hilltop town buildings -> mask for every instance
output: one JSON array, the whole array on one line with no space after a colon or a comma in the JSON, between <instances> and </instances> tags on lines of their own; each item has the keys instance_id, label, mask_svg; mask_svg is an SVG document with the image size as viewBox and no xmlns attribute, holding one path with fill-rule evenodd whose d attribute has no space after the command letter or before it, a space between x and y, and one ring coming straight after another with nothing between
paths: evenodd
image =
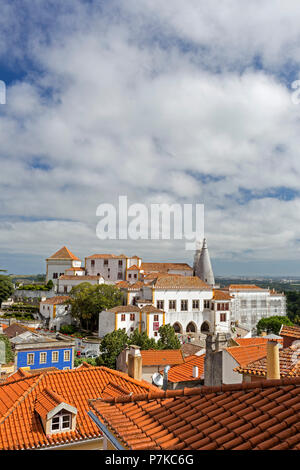
<instances>
[{"instance_id":1,"label":"hilltop town buildings","mask_svg":"<svg viewBox=\"0 0 300 470\"><path fill-rule=\"evenodd\" d=\"M57 294L67 295L73 287L85 281L95 285L105 283L114 284L124 292L125 303L130 309L120 306L115 310L99 312L99 337L114 329L122 328L129 333L136 328L147 333L150 337L158 338L158 330L161 325L170 323L178 334L207 332L222 333L230 332L237 325L253 332L259 319L275 315L286 315L285 295L253 285L231 285L225 289L216 285L206 239L200 244L198 243L192 267L185 263L157 263L145 262L137 255L132 256L109 254L94 254L85 258L84 266L81 265L80 259L64 246L47 259L47 280L51 279L55 282Z\"/></svg>"}]
</instances>

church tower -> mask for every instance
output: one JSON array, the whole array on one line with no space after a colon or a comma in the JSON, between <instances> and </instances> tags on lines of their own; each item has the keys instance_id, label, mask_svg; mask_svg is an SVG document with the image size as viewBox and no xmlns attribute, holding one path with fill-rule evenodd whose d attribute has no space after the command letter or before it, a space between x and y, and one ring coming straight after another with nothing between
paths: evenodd
<instances>
[{"instance_id":1,"label":"church tower","mask_svg":"<svg viewBox=\"0 0 300 470\"><path fill-rule=\"evenodd\" d=\"M197 242L196 250L194 258L194 264L193 268L194 272L194 276L198 276L202 280L211 286L215 286L215 281L211 263L209 254L207 246L206 240L204 237L202 246L201 250Z\"/></svg>"}]
</instances>

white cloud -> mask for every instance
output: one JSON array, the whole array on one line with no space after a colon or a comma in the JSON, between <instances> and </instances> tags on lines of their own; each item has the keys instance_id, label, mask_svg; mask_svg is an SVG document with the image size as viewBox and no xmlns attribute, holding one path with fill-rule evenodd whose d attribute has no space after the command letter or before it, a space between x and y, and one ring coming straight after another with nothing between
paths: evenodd
<instances>
[{"instance_id":1,"label":"white cloud","mask_svg":"<svg viewBox=\"0 0 300 470\"><path fill-rule=\"evenodd\" d=\"M0 213L4 222L0 230L1 251L11 253L35 253L45 257L64 244L71 246L73 251L83 256L95 251L138 252L149 259L190 259L192 254L184 252L184 242L158 244L153 242L100 242L96 237L96 207L102 202L116 203L119 195L128 195L130 202L204 202L206 207L206 232L212 256L228 259L300 259L297 243L299 237L299 199L287 201L261 196L271 188L285 187L298 191L300 167L298 156L300 107L292 103L290 93L278 75L288 60L299 61L297 47L300 6L294 2L283 13L280 2L253 2L242 7L237 1L203 3L198 1L164 3L144 0L138 4L129 1L121 6L122 15L112 14L115 3L103 13L95 7L92 15L88 7L79 2L68 3L57 15L57 23L48 25L49 12L33 11L27 1L29 29L24 49L40 72L34 69L23 79L8 87L7 106L0 108L0 176L1 192ZM241 205L237 201L240 187L260 196ZM48 42L37 23L40 13L47 26ZM257 55L261 55L265 69L256 70L252 60ZM193 41L195 49L182 50L182 41ZM161 38L161 43L154 41L154 35ZM19 57L19 43L15 53Z\"/></svg>"}]
</instances>

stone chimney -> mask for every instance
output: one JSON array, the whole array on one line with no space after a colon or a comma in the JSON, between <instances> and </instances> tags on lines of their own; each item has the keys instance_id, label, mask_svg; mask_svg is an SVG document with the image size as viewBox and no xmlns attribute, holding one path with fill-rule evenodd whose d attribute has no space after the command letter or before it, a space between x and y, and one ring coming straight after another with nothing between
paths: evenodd
<instances>
[{"instance_id":1,"label":"stone chimney","mask_svg":"<svg viewBox=\"0 0 300 470\"><path fill-rule=\"evenodd\" d=\"M269 340L267 344L267 379L280 379L280 371L279 350L279 344L278 342L273 340Z\"/></svg>"},{"instance_id":2,"label":"stone chimney","mask_svg":"<svg viewBox=\"0 0 300 470\"><path fill-rule=\"evenodd\" d=\"M131 345L130 348L128 356L128 375L133 378L137 380L142 380L142 357L140 352L140 348L139 346Z\"/></svg>"},{"instance_id":3,"label":"stone chimney","mask_svg":"<svg viewBox=\"0 0 300 470\"><path fill-rule=\"evenodd\" d=\"M219 333L216 335L211 333L206 336L206 350L204 364L204 386L220 386L222 383L223 374L222 355L222 350L228 346L228 342L232 335L225 333Z\"/></svg>"}]
</instances>

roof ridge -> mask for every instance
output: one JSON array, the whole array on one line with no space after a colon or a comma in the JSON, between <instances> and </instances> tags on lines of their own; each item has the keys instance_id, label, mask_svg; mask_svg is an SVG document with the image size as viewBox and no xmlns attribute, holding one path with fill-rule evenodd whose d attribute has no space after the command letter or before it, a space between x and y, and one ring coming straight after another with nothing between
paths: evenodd
<instances>
[{"instance_id":1,"label":"roof ridge","mask_svg":"<svg viewBox=\"0 0 300 470\"><path fill-rule=\"evenodd\" d=\"M101 400L108 403L126 403L134 401L142 401L156 399L161 399L174 398L191 395L204 395L214 393L222 393L228 391L241 391L262 388L260 389L270 388L276 386L281 386L294 384L300 386L300 377L293 378L285 378L274 380L263 380L255 382L244 382L240 384L224 384L220 386L204 386L200 388L188 388L173 390L160 391L143 394L134 394L121 397L103 398Z\"/></svg>"}]
</instances>

